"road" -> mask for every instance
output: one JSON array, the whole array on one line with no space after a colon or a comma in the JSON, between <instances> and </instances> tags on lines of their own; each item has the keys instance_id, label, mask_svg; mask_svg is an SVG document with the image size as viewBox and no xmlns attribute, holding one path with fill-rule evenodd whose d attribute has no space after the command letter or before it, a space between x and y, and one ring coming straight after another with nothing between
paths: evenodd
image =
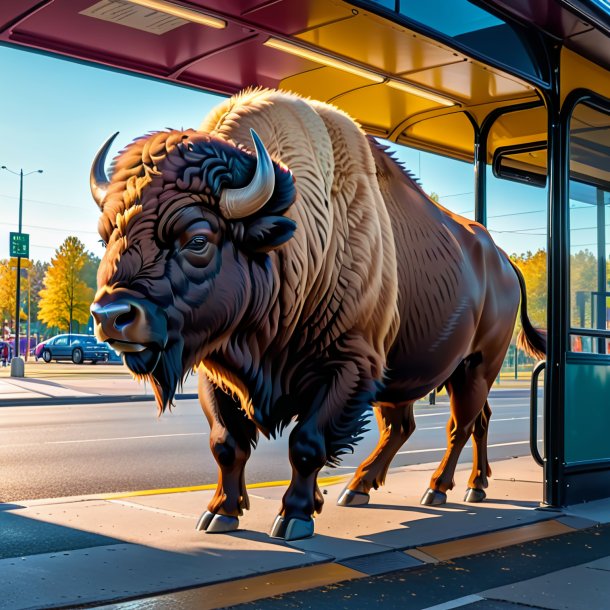
<instances>
[{"instance_id":1,"label":"road","mask_svg":"<svg viewBox=\"0 0 610 610\"><path fill-rule=\"evenodd\" d=\"M0 408L0 501L7 501L202 485L216 482L216 467L208 447L208 427L196 400L180 400L174 411L157 418L154 402L85 405ZM490 401L493 411L489 442L490 460L528 454L528 395L526 390L495 390ZM395 458L392 466L436 462L441 459L445 445L445 425L448 412L446 403L435 406L423 405L416 407L417 430ZM251 483L287 479L290 475L286 435L274 442L262 438L247 467L247 481ZM345 473L356 468L377 442L376 425L372 422L372 429L360 443L354 454L346 456L338 469L324 468L322 475ZM471 450L467 446L461 460L471 460Z\"/></svg>"}]
</instances>

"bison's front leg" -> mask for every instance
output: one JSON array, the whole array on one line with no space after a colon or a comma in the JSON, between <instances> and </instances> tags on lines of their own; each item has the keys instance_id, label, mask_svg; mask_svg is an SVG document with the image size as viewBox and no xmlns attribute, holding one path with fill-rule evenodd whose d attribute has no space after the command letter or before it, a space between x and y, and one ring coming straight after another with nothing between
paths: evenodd
<instances>
[{"instance_id":1,"label":"bison's front leg","mask_svg":"<svg viewBox=\"0 0 610 610\"><path fill-rule=\"evenodd\" d=\"M282 508L271 530L270 536L290 540L311 537L314 532L314 528L312 516L315 512L320 512L323 504L323 498L317 485L317 476L326 461L326 453L323 433L319 428L315 417L298 424L291 434L289 441L289 455L292 468L292 477L291 482L282 500Z\"/></svg>"},{"instance_id":2,"label":"bison's front leg","mask_svg":"<svg viewBox=\"0 0 610 610\"><path fill-rule=\"evenodd\" d=\"M202 407L210 425L210 447L218 465L219 473L217 488L214 496L208 505L208 509L200 518L197 524L197 529L213 533L221 533L237 529L243 510L250 507L245 482L245 465L251 453L252 444L256 441L256 429L253 423L247 419L238 402L221 391L212 389L207 379L200 373L199 386L199 396Z\"/></svg>"}]
</instances>

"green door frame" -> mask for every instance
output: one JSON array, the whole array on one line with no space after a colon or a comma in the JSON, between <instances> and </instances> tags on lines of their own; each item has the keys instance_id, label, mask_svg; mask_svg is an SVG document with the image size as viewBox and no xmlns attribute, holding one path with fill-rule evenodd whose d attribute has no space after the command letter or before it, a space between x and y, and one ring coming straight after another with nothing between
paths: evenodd
<instances>
[{"instance_id":1,"label":"green door frame","mask_svg":"<svg viewBox=\"0 0 610 610\"><path fill-rule=\"evenodd\" d=\"M547 249L548 255L548 328L547 362L545 382L545 430L544 493L543 501L544 505L560 507L610 496L610 460L597 460L569 465L566 460L566 365L575 366L610 365L609 356L590 354L574 354L569 351L570 318L569 251L569 170L570 120L575 106L585 101L610 115L610 101L588 90L577 90L569 94L562 104L559 90L560 70L559 56L561 49L557 45L553 87L545 96L548 113L548 185L549 225ZM598 331L595 336L610 334L606 331Z\"/></svg>"}]
</instances>

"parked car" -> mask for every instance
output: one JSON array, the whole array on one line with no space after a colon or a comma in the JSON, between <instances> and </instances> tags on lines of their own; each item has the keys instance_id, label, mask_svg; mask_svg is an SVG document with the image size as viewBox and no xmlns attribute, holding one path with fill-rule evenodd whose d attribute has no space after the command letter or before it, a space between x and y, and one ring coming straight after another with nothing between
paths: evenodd
<instances>
[{"instance_id":1,"label":"parked car","mask_svg":"<svg viewBox=\"0 0 610 610\"><path fill-rule=\"evenodd\" d=\"M46 340L41 342L40 342L30 351L30 355L34 356L36 360L40 359L42 356L42 351L47 342Z\"/></svg>"},{"instance_id":2,"label":"parked car","mask_svg":"<svg viewBox=\"0 0 610 610\"><path fill-rule=\"evenodd\" d=\"M80 364L89 359L93 363L101 361L108 361L110 356L110 350L108 345L104 343L100 343L95 336L91 335L71 334L64 334L53 337L42 344L41 353L42 359L47 363L52 361L69 360L76 364Z\"/></svg>"}]
</instances>

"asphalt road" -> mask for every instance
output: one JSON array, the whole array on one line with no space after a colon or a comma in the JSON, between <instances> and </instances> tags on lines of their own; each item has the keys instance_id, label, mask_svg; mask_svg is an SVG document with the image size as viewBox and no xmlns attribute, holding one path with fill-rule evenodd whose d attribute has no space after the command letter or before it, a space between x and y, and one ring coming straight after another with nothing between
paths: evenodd
<instances>
[{"instance_id":1,"label":"asphalt road","mask_svg":"<svg viewBox=\"0 0 610 610\"><path fill-rule=\"evenodd\" d=\"M197 401L178 401L174 411L157 418L154 402L87 405L0 408L0 502L90 494L202 485L216 482L216 466L208 447L208 427ZM494 412L489 436L490 461L504 457L526 455L529 451L528 391L519 389L494 391L491 403ZM416 408L417 430L395 458L392 466L436 462L442 458L445 445L445 426L448 414L447 403L440 403L436 406L421 405ZM247 481L251 483L287 479L290 475L286 434L275 442L262 439L247 466ZM345 457L339 469L324 469L323 475L343 473L355 469L377 442L376 425L372 422L372 429L360 443L354 454ZM467 446L461 460L471 460L471 451Z\"/></svg>"}]
</instances>

